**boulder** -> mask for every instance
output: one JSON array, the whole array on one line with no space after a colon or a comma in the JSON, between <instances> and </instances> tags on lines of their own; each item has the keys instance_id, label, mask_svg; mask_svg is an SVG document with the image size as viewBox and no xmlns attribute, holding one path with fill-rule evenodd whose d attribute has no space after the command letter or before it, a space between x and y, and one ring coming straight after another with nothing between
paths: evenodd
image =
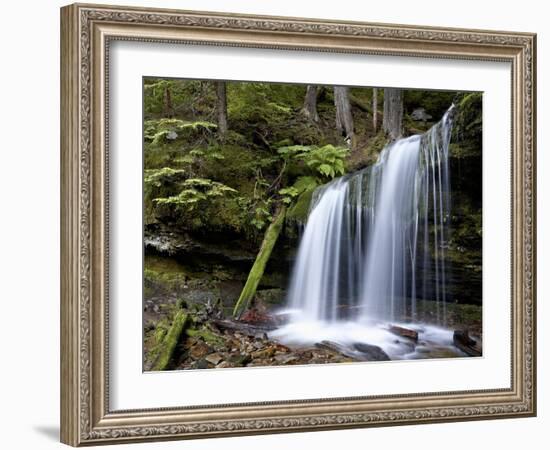
<instances>
[{"instance_id":1,"label":"boulder","mask_svg":"<svg viewBox=\"0 0 550 450\"><path fill-rule=\"evenodd\" d=\"M414 342L418 342L418 332L414 330L394 325L390 325L389 327L389 331L394 334L413 340Z\"/></svg>"},{"instance_id":2,"label":"boulder","mask_svg":"<svg viewBox=\"0 0 550 450\"><path fill-rule=\"evenodd\" d=\"M455 346L465 353L470 356L482 356L481 342L474 339L470 336L468 330L455 330L453 334L453 342Z\"/></svg>"},{"instance_id":3,"label":"boulder","mask_svg":"<svg viewBox=\"0 0 550 450\"><path fill-rule=\"evenodd\" d=\"M363 343L354 343L353 348L367 357L369 361L389 361L390 357L379 347L374 345Z\"/></svg>"}]
</instances>

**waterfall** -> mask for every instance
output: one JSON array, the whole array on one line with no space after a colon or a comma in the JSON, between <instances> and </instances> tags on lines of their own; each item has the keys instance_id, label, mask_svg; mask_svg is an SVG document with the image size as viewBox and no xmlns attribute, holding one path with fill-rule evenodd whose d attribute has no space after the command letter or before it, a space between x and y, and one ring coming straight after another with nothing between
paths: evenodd
<instances>
[{"instance_id":1,"label":"waterfall","mask_svg":"<svg viewBox=\"0 0 550 450\"><path fill-rule=\"evenodd\" d=\"M424 134L398 140L387 146L380 154L377 163L360 171L338 178L316 190L312 198L309 215L300 243L292 273L288 296L288 306L293 312L293 321L334 323L344 321L364 322L418 322L417 299L433 300L435 306L434 317L441 326L445 324L446 303L448 299L446 284L448 280L445 253L450 231L450 192L449 147L452 123L452 107L440 121Z\"/></svg>"}]
</instances>

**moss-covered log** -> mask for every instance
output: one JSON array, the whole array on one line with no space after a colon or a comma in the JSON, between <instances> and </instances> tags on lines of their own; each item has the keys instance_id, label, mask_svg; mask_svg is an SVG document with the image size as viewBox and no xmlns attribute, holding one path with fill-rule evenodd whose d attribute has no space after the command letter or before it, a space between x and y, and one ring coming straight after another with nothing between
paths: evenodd
<instances>
[{"instance_id":1,"label":"moss-covered log","mask_svg":"<svg viewBox=\"0 0 550 450\"><path fill-rule=\"evenodd\" d=\"M278 238L283 226L286 213L286 209L283 205L279 210L266 232L261 246L255 261L249 273L246 283L234 308L233 313L235 317L239 316L248 306L252 300L256 292L259 283L264 273L266 265L269 259L275 244Z\"/></svg>"},{"instance_id":2,"label":"moss-covered log","mask_svg":"<svg viewBox=\"0 0 550 450\"><path fill-rule=\"evenodd\" d=\"M156 371L165 370L169 363L172 357L177 344L184 329L187 323L188 317L185 311L179 310L175 315L170 328L160 344L159 354L152 369Z\"/></svg>"}]
</instances>

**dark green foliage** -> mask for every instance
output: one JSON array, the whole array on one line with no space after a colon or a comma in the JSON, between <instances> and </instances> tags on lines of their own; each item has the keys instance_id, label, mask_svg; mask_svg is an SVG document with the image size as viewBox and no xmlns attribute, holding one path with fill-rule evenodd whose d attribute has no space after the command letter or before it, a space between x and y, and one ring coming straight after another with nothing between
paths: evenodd
<instances>
[{"instance_id":1,"label":"dark green foliage","mask_svg":"<svg viewBox=\"0 0 550 450\"><path fill-rule=\"evenodd\" d=\"M405 113L410 114L415 108L424 108L427 114L431 115L434 122L438 121L453 102L457 94L456 91L436 91L414 90L404 90L404 105Z\"/></svg>"},{"instance_id":2,"label":"dark green foliage","mask_svg":"<svg viewBox=\"0 0 550 450\"><path fill-rule=\"evenodd\" d=\"M455 118L455 125L453 129L453 136L451 148L451 154L456 158L478 157L481 155L482 141L482 93L470 93L457 96L457 112Z\"/></svg>"}]
</instances>

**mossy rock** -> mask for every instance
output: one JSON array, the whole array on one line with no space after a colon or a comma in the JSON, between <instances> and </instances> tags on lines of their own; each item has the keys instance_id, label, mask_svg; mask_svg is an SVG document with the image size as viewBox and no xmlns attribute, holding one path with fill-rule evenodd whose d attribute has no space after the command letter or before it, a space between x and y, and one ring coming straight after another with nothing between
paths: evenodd
<instances>
[{"instance_id":1,"label":"mossy rock","mask_svg":"<svg viewBox=\"0 0 550 450\"><path fill-rule=\"evenodd\" d=\"M313 185L305 189L298 197L294 205L289 208L286 218L287 222L292 223L305 224L309 213L309 209L312 197L315 190L317 186Z\"/></svg>"}]
</instances>

